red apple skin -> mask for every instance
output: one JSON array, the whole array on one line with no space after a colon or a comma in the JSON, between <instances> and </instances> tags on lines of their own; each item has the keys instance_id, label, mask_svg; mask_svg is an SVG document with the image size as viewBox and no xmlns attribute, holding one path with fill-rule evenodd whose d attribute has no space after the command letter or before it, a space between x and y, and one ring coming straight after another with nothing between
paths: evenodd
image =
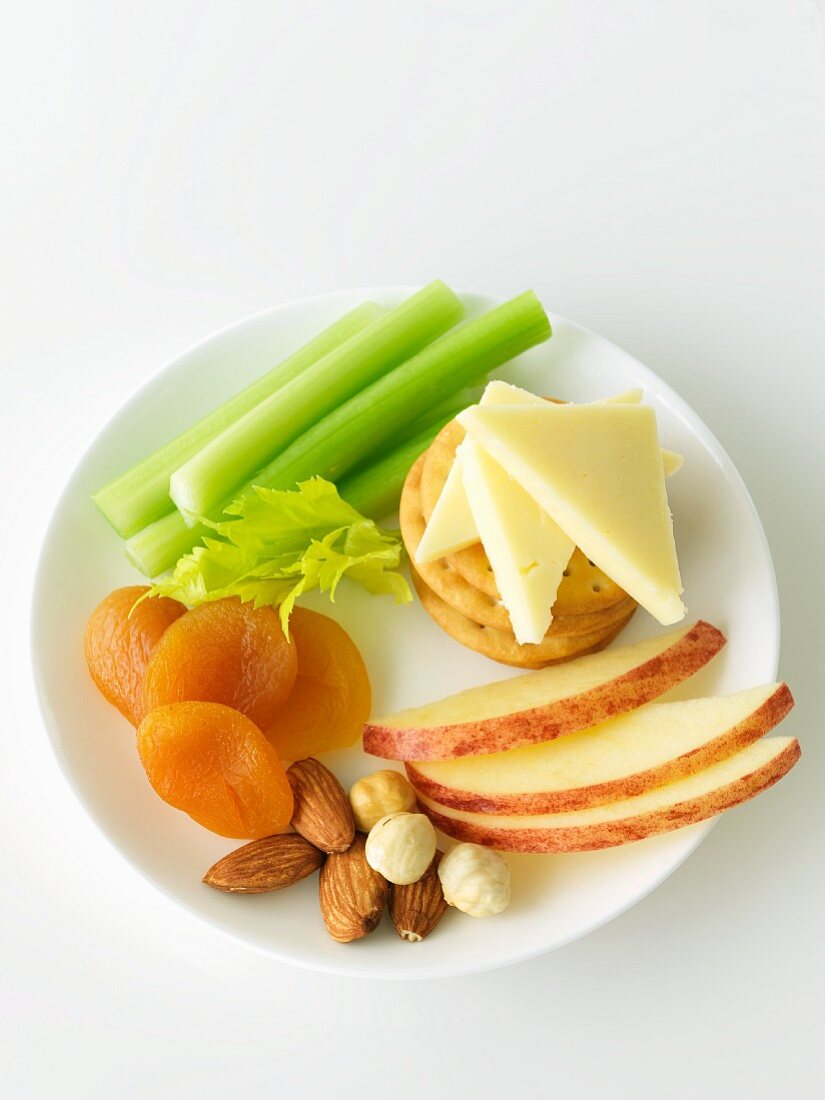
<instances>
[{"instance_id":1,"label":"red apple skin","mask_svg":"<svg viewBox=\"0 0 825 1100\"><path fill-rule=\"evenodd\" d=\"M364 726L363 751L375 756L400 761L444 760L467 755L491 754L524 745L542 742L589 727L648 703L702 668L724 645L727 639L715 626L700 620L678 641L653 658L617 677L580 694L543 706L477 721L422 728L404 728L368 723Z\"/></svg>"},{"instance_id":2,"label":"red apple skin","mask_svg":"<svg viewBox=\"0 0 825 1100\"><path fill-rule=\"evenodd\" d=\"M794 699L787 684L782 683L762 705L744 720L695 751L666 762L654 768L600 784L557 791L490 795L445 786L420 772L414 764L406 763L406 770L411 785L420 793L446 807L473 812L494 814L537 814L572 811L638 795L651 788L669 783L700 771L760 739L786 717L794 705Z\"/></svg>"},{"instance_id":3,"label":"red apple skin","mask_svg":"<svg viewBox=\"0 0 825 1100\"><path fill-rule=\"evenodd\" d=\"M763 792L784 776L802 755L798 740L793 740L784 750L762 767L735 782L709 792L701 797L685 801L655 812L599 825L553 829L496 829L454 819L420 802L420 807L439 831L456 840L475 843L498 850L516 853L563 853L599 850L640 840L687 826L717 815Z\"/></svg>"}]
</instances>

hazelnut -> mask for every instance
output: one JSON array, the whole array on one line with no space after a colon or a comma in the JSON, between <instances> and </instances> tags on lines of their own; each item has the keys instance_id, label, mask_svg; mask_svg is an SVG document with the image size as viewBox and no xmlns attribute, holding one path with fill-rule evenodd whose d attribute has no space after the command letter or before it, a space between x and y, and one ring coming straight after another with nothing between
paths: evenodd
<instances>
[{"instance_id":1,"label":"hazelnut","mask_svg":"<svg viewBox=\"0 0 825 1100\"><path fill-rule=\"evenodd\" d=\"M393 813L414 810L416 803L415 793L405 777L399 772L391 770L381 770L358 780L350 790L349 797L358 830L368 833L381 818Z\"/></svg>"},{"instance_id":2,"label":"hazelnut","mask_svg":"<svg viewBox=\"0 0 825 1100\"><path fill-rule=\"evenodd\" d=\"M427 870L434 857L436 849L436 833L431 823L425 815L401 812L385 816L372 827L366 841L366 857L368 864L395 885L407 885L418 881Z\"/></svg>"},{"instance_id":3,"label":"hazelnut","mask_svg":"<svg viewBox=\"0 0 825 1100\"><path fill-rule=\"evenodd\" d=\"M438 871L445 899L448 904L472 916L481 917L497 914L506 908L510 901L510 876L509 867L501 855L494 851L476 844L460 843L450 850L441 860Z\"/></svg>"}]
</instances>

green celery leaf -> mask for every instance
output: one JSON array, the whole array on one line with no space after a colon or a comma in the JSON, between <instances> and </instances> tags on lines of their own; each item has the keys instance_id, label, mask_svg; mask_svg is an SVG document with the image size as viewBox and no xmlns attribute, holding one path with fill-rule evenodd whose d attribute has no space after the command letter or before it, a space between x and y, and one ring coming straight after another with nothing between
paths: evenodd
<instances>
[{"instance_id":1,"label":"green celery leaf","mask_svg":"<svg viewBox=\"0 0 825 1100\"><path fill-rule=\"evenodd\" d=\"M375 594L391 594L399 604L412 599L406 579L398 572L404 551L398 533L384 530L343 501L333 483L318 477L299 483L297 490L272 490L256 486L226 509L228 519L208 524L215 536L204 538L202 545L180 558L171 574L155 583L146 595L171 597L190 606L233 596L257 606L278 606L287 637L289 617L298 597L315 589L326 593L333 602L339 582L346 576Z\"/></svg>"}]
</instances>

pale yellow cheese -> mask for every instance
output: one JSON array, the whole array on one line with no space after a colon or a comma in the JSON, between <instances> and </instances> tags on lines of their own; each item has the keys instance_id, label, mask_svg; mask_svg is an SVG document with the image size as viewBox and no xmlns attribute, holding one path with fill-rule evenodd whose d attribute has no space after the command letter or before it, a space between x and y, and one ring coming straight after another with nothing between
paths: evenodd
<instances>
[{"instance_id":1,"label":"pale yellow cheese","mask_svg":"<svg viewBox=\"0 0 825 1100\"><path fill-rule=\"evenodd\" d=\"M415 562L420 565L431 562L479 542L479 532L472 515L463 484L461 468L458 462L454 461L415 553ZM534 395L523 389L498 380L488 384L481 398L481 404L508 405L543 403L543 399Z\"/></svg>"},{"instance_id":2,"label":"pale yellow cheese","mask_svg":"<svg viewBox=\"0 0 825 1100\"><path fill-rule=\"evenodd\" d=\"M682 589L654 411L646 406L610 404L592 405L543 405L488 407L473 406L457 417L472 439L483 446L581 548L582 552L663 624L672 624L683 618Z\"/></svg>"},{"instance_id":3,"label":"pale yellow cheese","mask_svg":"<svg viewBox=\"0 0 825 1100\"><path fill-rule=\"evenodd\" d=\"M420 565L428 563L477 543L480 537L466 495L458 463L454 461L415 553L415 562ZM544 399L524 389L500 380L494 380L487 385L479 403L484 406L499 406L533 404L540 406L546 403ZM634 389L599 400L597 404L614 403L639 404L643 395L642 389ZM682 456L663 449L662 454L666 476L676 472L683 463Z\"/></svg>"},{"instance_id":4,"label":"pale yellow cheese","mask_svg":"<svg viewBox=\"0 0 825 1100\"><path fill-rule=\"evenodd\" d=\"M479 535L464 488L460 464L454 461L415 552L415 562L419 565L436 560L448 554L454 553L478 542Z\"/></svg>"},{"instance_id":5,"label":"pale yellow cheese","mask_svg":"<svg viewBox=\"0 0 825 1100\"><path fill-rule=\"evenodd\" d=\"M545 399L515 385L499 380L493 380L487 384L479 402L482 406L503 406L533 404L540 405L545 403Z\"/></svg>"},{"instance_id":6,"label":"pale yellow cheese","mask_svg":"<svg viewBox=\"0 0 825 1100\"><path fill-rule=\"evenodd\" d=\"M680 470L684 464L684 460L683 456L675 452L662 448L661 453L663 466L663 470L665 478L669 478Z\"/></svg>"},{"instance_id":7,"label":"pale yellow cheese","mask_svg":"<svg viewBox=\"0 0 825 1100\"><path fill-rule=\"evenodd\" d=\"M595 401L594 404L639 404L643 397L643 390L639 388L634 388L612 396ZM683 456L675 452L662 448L661 452L665 477L668 478L680 470L684 462ZM516 404L512 400L509 404Z\"/></svg>"},{"instance_id":8,"label":"pale yellow cheese","mask_svg":"<svg viewBox=\"0 0 825 1100\"><path fill-rule=\"evenodd\" d=\"M643 398L644 392L641 388L633 388L618 394L604 398L597 399L594 403L597 404L613 403L628 404L639 404Z\"/></svg>"},{"instance_id":9,"label":"pale yellow cheese","mask_svg":"<svg viewBox=\"0 0 825 1100\"><path fill-rule=\"evenodd\" d=\"M574 550L574 543L524 489L520 487L488 453L471 439L465 439L460 448L460 463L465 491L482 544L493 571L502 601L509 614L512 629L518 644L538 644L543 638L552 620L552 609L564 571Z\"/></svg>"}]
</instances>

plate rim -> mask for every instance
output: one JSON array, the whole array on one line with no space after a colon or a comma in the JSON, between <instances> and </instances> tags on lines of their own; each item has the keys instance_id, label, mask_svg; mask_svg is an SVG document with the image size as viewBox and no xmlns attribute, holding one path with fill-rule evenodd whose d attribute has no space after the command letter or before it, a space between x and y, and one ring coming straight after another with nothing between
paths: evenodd
<instances>
[{"instance_id":1,"label":"plate rim","mask_svg":"<svg viewBox=\"0 0 825 1100\"><path fill-rule=\"evenodd\" d=\"M560 949L600 929L643 901L681 868L715 827L719 816L697 823L693 840L667 870L618 907L593 919L552 944L513 950L486 963L482 961L446 966L401 970L386 967L365 970L353 965L298 956L247 938L173 892L131 857L108 833L75 778L56 735L57 720L47 704L45 683L37 646L41 616L40 597L49 541L62 504L87 460L116 418L123 416L186 359L217 341L258 321L298 307L350 299L413 294L419 287L414 284L385 284L339 289L292 299L245 315L190 343L132 389L112 415L99 427L79 456L56 496L36 562L29 602L29 654L37 703L45 735L62 775L86 815L105 842L136 875L174 907L260 957L320 973L371 980L426 980L484 973L525 962ZM613 352L627 361L634 374L655 388L658 400L666 403L674 416L684 422L683 409L696 420L689 428L698 432L703 446L745 504L752 517L768 573L773 650L769 661L775 679L778 670L781 645L780 603L775 566L761 518L748 487L720 440L688 402L652 369L621 346L584 325L547 310L553 328L559 323L611 348ZM478 300L493 307L506 298L453 287L459 298Z\"/></svg>"}]
</instances>

